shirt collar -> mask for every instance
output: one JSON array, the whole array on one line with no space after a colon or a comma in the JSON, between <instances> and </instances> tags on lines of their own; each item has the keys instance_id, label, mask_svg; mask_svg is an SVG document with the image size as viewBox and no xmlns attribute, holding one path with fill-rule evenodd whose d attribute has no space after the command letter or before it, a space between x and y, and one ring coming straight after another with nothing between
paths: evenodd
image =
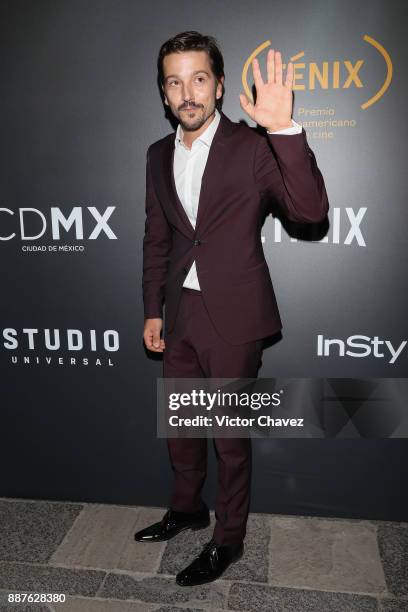
<instances>
[{"instance_id":1,"label":"shirt collar","mask_svg":"<svg viewBox=\"0 0 408 612\"><path fill-rule=\"evenodd\" d=\"M196 141L204 142L209 148L210 146L221 118L220 113L216 107L215 111L215 115L213 119L209 125L203 133L197 138L193 142L193 147ZM183 131L179 122L176 133L175 142L175 148L182 146L186 148L182 141L183 135Z\"/></svg>"}]
</instances>

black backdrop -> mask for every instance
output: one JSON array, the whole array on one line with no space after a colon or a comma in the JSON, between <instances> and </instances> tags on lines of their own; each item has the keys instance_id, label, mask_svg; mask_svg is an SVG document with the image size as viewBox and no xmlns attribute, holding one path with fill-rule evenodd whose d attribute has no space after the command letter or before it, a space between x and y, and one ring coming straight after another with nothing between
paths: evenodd
<instances>
[{"instance_id":1,"label":"black backdrop","mask_svg":"<svg viewBox=\"0 0 408 612\"><path fill-rule=\"evenodd\" d=\"M325 179L331 207L329 233L324 241L294 240L271 218L267 218L262 237L284 324L282 341L265 351L260 377L405 377L407 373L407 323L405 155L406 127L401 104L406 94L404 3L362 2L305 2L295 7L265 0L253 4L243 0L220 3L101 1L88 3L61 1L6 1L1 4L1 128L0 237L2 281L0 358L2 411L1 496L167 506L171 480L165 441L156 437L156 379L162 375L161 357L148 355L142 344L143 321L141 280L146 148L172 130L165 118L156 82L156 58L160 43L181 30L194 29L214 35L222 47L226 71L224 111L234 122L245 118L237 99L245 81L245 61L264 44L282 50L284 61L297 56L294 118L303 124ZM254 440L253 511L408 520L405 473L407 450L406 440L270 440ZM376 337L401 349L394 363L384 344L383 356L347 354L347 343L353 335L364 336L367 346ZM206 500L212 505L215 487L215 456L210 450ZM318 337L344 342L344 354L333 346L327 355L318 354ZM316 66L326 78L313 82ZM264 67L265 48L258 53ZM44 330L50 330L51 349ZM339 83L332 77L339 68Z\"/></svg>"}]
</instances>

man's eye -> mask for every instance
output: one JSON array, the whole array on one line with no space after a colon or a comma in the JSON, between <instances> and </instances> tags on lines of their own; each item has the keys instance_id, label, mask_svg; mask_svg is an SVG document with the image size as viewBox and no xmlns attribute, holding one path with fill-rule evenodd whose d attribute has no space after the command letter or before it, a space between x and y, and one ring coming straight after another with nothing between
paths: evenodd
<instances>
[{"instance_id":1,"label":"man's eye","mask_svg":"<svg viewBox=\"0 0 408 612\"><path fill-rule=\"evenodd\" d=\"M203 77L198 77L198 80L205 81L205 78Z\"/></svg>"}]
</instances>

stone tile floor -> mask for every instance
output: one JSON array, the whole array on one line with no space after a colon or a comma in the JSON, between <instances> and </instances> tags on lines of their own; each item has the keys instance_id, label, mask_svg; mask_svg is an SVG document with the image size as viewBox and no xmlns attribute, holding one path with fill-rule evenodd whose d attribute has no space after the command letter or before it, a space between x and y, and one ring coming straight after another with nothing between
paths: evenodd
<instances>
[{"instance_id":1,"label":"stone tile floor","mask_svg":"<svg viewBox=\"0 0 408 612\"><path fill-rule=\"evenodd\" d=\"M174 580L175 574L192 560L212 534L214 523L213 511L211 527L197 532L185 531L168 542L151 544L134 542L133 535L139 529L161 519L166 509L2 498L0 504L0 612L22 610L28 611L103 612L198 612L202 611L289 612L408 612L408 523L284 516L251 513L249 517L245 553L241 560L228 568L221 579L209 584L191 588L179 587ZM65 593L67 602L13 606L6 602L9 592Z\"/></svg>"}]
</instances>

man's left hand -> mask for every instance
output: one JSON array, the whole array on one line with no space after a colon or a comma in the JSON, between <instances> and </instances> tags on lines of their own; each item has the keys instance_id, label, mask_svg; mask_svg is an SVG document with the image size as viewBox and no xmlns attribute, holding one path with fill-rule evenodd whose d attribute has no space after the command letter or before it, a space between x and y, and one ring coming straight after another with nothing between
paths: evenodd
<instances>
[{"instance_id":1,"label":"man's left hand","mask_svg":"<svg viewBox=\"0 0 408 612\"><path fill-rule=\"evenodd\" d=\"M285 84L282 81L282 60L280 52L269 48L267 56L267 71L268 81L264 83L257 58L253 58L252 65L253 73L256 90L256 104L254 105L248 100L245 94L240 93L240 102L243 109L253 121L270 131L274 131L292 126L291 119L293 103L292 98L293 72L293 63L289 62L287 67Z\"/></svg>"}]
</instances>

